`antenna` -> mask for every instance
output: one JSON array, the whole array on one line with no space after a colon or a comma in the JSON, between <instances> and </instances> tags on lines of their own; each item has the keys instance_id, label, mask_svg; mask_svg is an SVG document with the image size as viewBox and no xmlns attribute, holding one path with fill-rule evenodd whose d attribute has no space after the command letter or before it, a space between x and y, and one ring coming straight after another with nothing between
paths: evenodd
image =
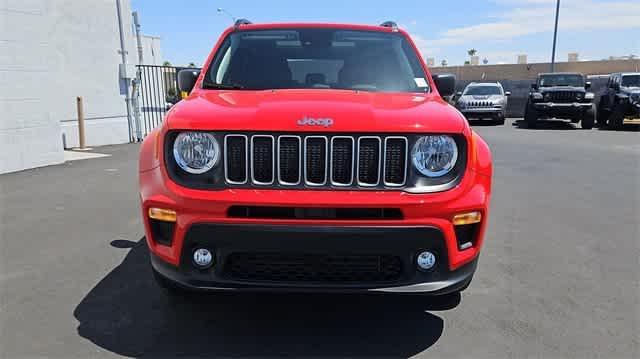
<instances>
[{"instance_id":1,"label":"antenna","mask_svg":"<svg viewBox=\"0 0 640 359\"><path fill-rule=\"evenodd\" d=\"M217 12L228 16L231 18L234 23L237 21L236 17L234 16L230 13L224 9L222 8L217 8Z\"/></svg>"}]
</instances>

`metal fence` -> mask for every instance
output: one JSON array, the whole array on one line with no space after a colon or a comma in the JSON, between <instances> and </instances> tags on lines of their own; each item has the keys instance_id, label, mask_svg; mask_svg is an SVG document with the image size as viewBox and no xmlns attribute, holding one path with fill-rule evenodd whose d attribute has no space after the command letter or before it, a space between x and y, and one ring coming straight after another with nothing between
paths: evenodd
<instances>
[{"instance_id":1,"label":"metal fence","mask_svg":"<svg viewBox=\"0 0 640 359\"><path fill-rule=\"evenodd\" d=\"M134 123L130 123L130 138L131 142L141 141L147 135L156 127L162 123L165 114L172 104L176 103L181 99L181 95L178 89L177 78L177 73L184 68L182 67L149 65L137 65L137 83L134 87Z\"/></svg>"}]
</instances>

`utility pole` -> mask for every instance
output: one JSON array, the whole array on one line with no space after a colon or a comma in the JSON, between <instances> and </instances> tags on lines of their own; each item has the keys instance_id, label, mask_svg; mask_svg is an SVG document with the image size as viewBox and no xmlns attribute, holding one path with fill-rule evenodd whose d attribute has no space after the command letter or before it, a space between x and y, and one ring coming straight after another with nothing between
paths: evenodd
<instances>
[{"instance_id":1,"label":"utility pole","mask_svg":"<svg viewBox=\"0 0 640 359\"><path fill-rule=\"evenodd\" d=\"M140 109L140 95L141 85L140 81L141 77L141 68L137 67L136 78L132 80L132 94L134 114L134 123L136 138L136 143L142 140L141 118ZM133 11L132 15L135 28L138 53L138 65L144 65L142 40L141 39L141 28L138 17L137 11Z\"/></svg>"},{"instance_id":2,"label":"utility pole","mask_svg":"<svg viewBox=\"0 0 640 359\"><path fill-rule=\"evenodd\" d=\"M128 81L127 68L127 53L125 45L123 21L122 20L123 17L121 9L121 0L116 0L116 4L118 25L119 32L120 48L119 52L121 55L121 78L124 80L126 88L125 100L126 104L127 120L128 120L129 128L131 128L132 119L131 112L131 95Z\"/></svg>"},{"instance_id":3,"label":"utility pole","mask_svg":"<svg viewBox=\"0 0 640 359\"><path fill-rule=\"evenodd\" d=\"M553 41L552 53L551 66L550 72L554 73L555 61L556 43L557 39L558 21L559 18L560 0L556 0L556 4L555 23Z\"/></svg>"}]
</instances>

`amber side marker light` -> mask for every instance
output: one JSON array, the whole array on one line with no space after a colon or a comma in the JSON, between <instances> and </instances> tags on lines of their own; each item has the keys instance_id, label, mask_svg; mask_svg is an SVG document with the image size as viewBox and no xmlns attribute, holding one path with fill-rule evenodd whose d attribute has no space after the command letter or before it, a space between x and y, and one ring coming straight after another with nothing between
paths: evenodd
<instances>
[{"instance_id":1,"label":"amber side marker light","mask_svg":"<svg viewBox=\"0 0 640 359\"><path fill-rule=\"evenodd\" d=\"M478 211L475 211L466 213L459 214L454 216L452 222L455 226L464 225L478 223L481 221L482 217L481 213Z\"/></svg>"},{"instance_id":2,"label":"amber side marker light","mask_svg":"<svg viewBox=\"0 0 640 359\"><path fill-rule=\"evenodd\" d=\"M151 207L153 208L149 208L148 212L149 218L167 222L176 222L176 217L177 219L176 213L175 211L167 209L155 208Z\"/></svg>"}]
</instances>

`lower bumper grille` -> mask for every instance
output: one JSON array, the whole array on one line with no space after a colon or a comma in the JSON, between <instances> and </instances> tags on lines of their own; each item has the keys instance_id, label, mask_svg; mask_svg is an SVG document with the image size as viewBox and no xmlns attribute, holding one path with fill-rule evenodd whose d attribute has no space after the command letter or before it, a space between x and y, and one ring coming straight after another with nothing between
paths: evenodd
<instances>
[{"instance_id":1,"label":"lower bumper grille","mask_svg":"<svg viewBox=\"0 0 640 359\"><path fill-rule=\"evenodd\" d=\"M335 255L292 253L248 253L232 253L227 259L225 267L226 277L237 280L264 281L309 282L321 283L378 282L387 282L399 279L403 273L401 257L386 255Z\"/></svg>"}]
</instances>

